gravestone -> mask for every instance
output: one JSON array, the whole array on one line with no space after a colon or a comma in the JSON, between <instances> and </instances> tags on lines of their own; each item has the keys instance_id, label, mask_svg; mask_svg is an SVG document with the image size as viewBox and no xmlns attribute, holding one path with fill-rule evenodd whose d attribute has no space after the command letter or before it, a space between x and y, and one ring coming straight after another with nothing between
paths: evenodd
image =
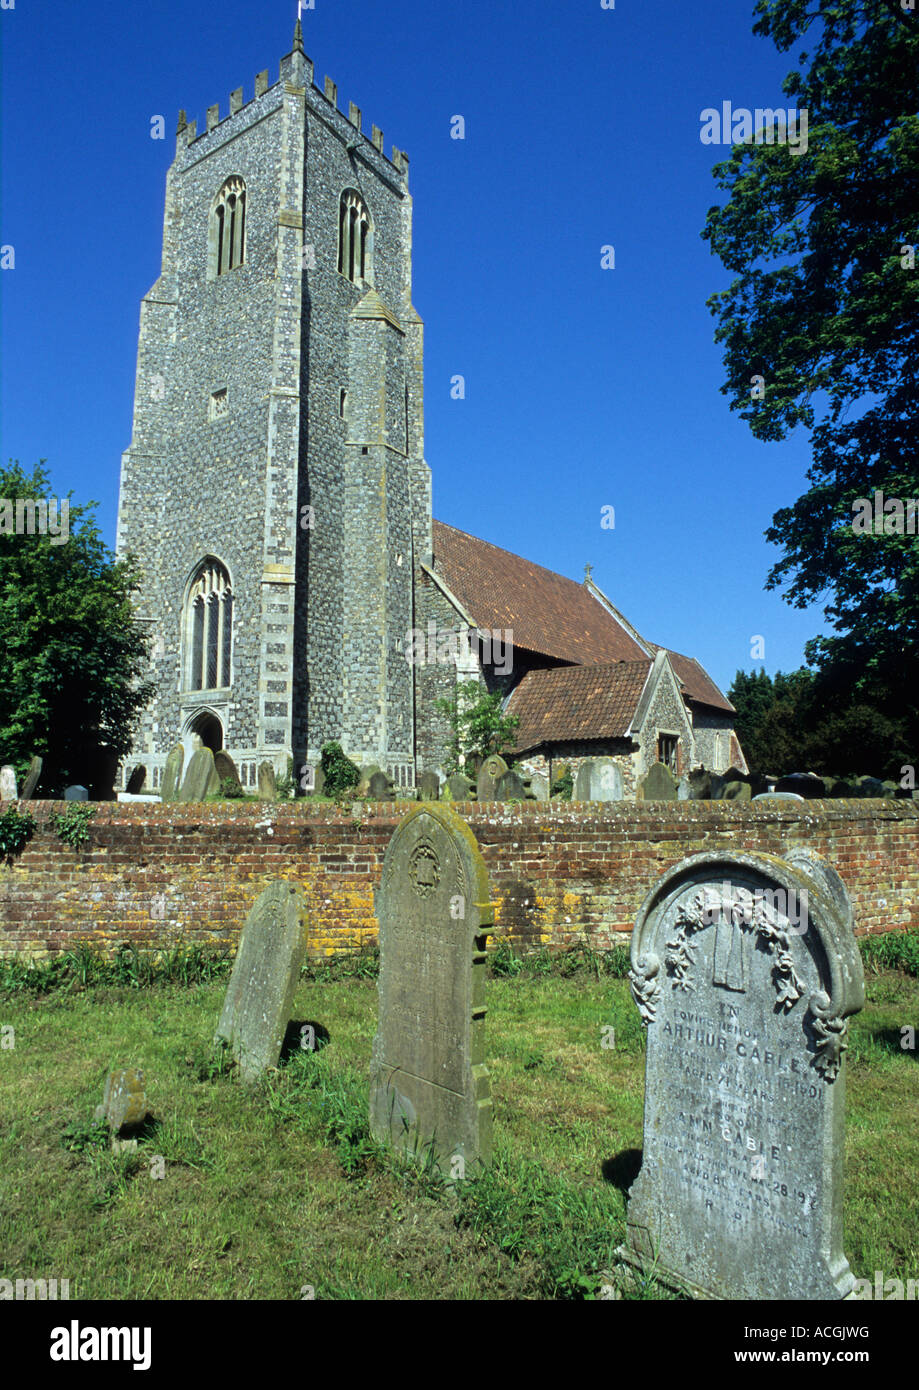
<instances>
[{"instance_id":1,"label":"gravestone","mask_svg":"<svg viewBox=\"0 0 919 1390\"><path fill-rule=\"evenodd\" d=\"M618 801L623 799L623 789L621 769L612 759L607 758L587 759L579 768L575 782L573 799L577 801Z\"/></svg>"},{"instance_id":2,"label":"gravestone","mask_svg":"<svg viewBox=\"0 0 919 1390\"><path fill-rule=\"evenodd\" d=\"M322 795L325 787L326 775L320 763L305 763L300 766L299 789L305 795Z\"/></svg>"},{"instance_id":3,"label":"gravestone","mask_svg":"<svg viewBox=\"0 0 919 1390\"><path fill-rule=\"evenodd\" d=\"M370 781L373 775L382 771L377 764L370 764L360 769L360 777L355 787L355 795L363 798L369 796Z\"/></svg>"},{"instance_id":4,"label":"gravestone","mask_svg":"<svg viewBox=\"0 0 919 1390\"><path fill-rule=\"evenodd\" d=\"M258 771L258 798L267 801L273 801L277 799L277 780L273 764L266 760L259 764Z\"/></svg>"},{"instance_id":5,"label":"gravestone","mask_svg":"<svg viewBox=\"0 0 919 1390\"><path fill-rule=\"evenodd\" d=\"M534 799L541 802L548 802L550 798L549 793L549 785L548 778L543 774L536 772L530 777L531 791Z\"/></svg>"},{"instance_id":6,"label":"gravestone","mask_svg":"<svg viewBox=\"0 0 919 1390\"><path fill-rule=\"evenodd\" d=\"M146 769L145 765L140 764L135 766L132 770L124 790L129 794L134 795L140 794L143 791L146 780Z\"/></svg>"},{"instance_id":7,"label":"gravestone","mask_svg":"<svg viewBox=\"0 0 919 1390\"><path fill-rule=\"evenodd\" d=\"M723 789L722 799L729 800L750 801L752 798L752 789L749 783L743 781L733 780L726 783Z\"/></svg>"},{"instance_id":8,"label":"gravestone","mask_svg":"<svg viewBox=\"0 0 919 1390\"><path fill-rule=\"evenodd\" d=\"M238 1061L241 1077L248 1082L277 1064L291 1012L292 1004L308 942L308 920L305 900L297 888L285 881L274 881L258 896L246 919L217 1030L217 1039L227 1041Z\"/></svg>"},{"instance_id":9,"label":"gravestone","mask_svg":"<svg viewBox=\"0 0 919 1390\"><path fill-rule=\"evenodd\" d=\"M182 778L182 772L184 764L184 748L180 743L172 748L166 759L161 787L161 798L164 803L178 801Z\"/></svg>"},{"instance_id":10,"label":"gravestone","mask_svg":"<svg viewBox=\"0 0 919 1390\"><path fill-rule=\"evenodd\" d=\"M712 774L703 767L691 770L688 774L689 800L707 800L712 799Z\"/></svg>"},{"instance_id":11,"label":"gravestone","mask_svg":"<svg viewBox=\"0 0 919 1390\"><path fill-rule=\"evenodd\" d=\"M102 1104L96 1108L95 1119L104 1119L114 1134L141 1126L149 1113L145 1092L143 1072L135 1069L112 1069L107 1075Z\"/></svg>"},{"instance_id":12,"label":"gravestone","mask_svg":"<svg viewBox=\"0 0 919 1390\"><path fill-rule=\"evenodd\" d=\"M494 919L485 862L469 827L446 805L424 802L409 812L394 834L386 851L376 905L380 936L379 1019L372 1053L370 1115L373 1134L424 1159L429 1155L450 1179L465 1177L476 1160L487 1162L491 1155L492 1107L484 1047L485 944Z\"/></svg>"},{"instance_id":13,"label":"gravestone","mask_svg":"<svg viewBox=\"0 0 919 1390\"><path fill-rule=\"evenodd\" d=\"M677 784L669 768L660 762L652 764L641 784L641 799L645 801L670 800L677 800Z\"/></svg>"},{"instance_id":14,"label":"gravestone","mask_svg":"<svg viewBox=\"0 0 919 1390\"><path fill-rule=\"evenodd\" d=\"M12 765L4 765L0 770L0 801L17 800L18 796L17 782L15 770Z\"/></svg>"},{"instance_id":15,"label":"gravestone","mask_svg":"<svg viewBox=\"0 0 919 1390\"><path fill-rule=\"evenodd\" d=\"M840 1299L855 1286L842 1246L842 1195L847 1019L864 1005L864 982L848 896L836 872L808 851L794 852L787 858L755 853L698 854L669 871L642 904L632 938L630 982L647 1031L643 1162L628 1199L628 1247L621 1256L702 1297L763 1300Z\"/></svg>"},{"instance_id":16,"label":"gravestone","mask_svg":"<svg viewBox=\"0 0 919 1390\"><path fill-rule=\"evenodd\" d=\"M26 800L32 799L39 782L43 765L42 757L33 756L21 792L21 799Z\"/></svg>"},{"instance_id":17,"label":"gravestone","mask_svg":"<svg viewBox=\"0 0 919 1390\"><path fill-rule=\"evenodd\" d=\"M178 800L182 802L199 802L204 800L206 796L219 791L219 781L214 762L214 755L209 748L202 746L193 753L187 768Z\"/></svg>"},{"instance_id":18,"label":"gravestone","mask_svg":"<svg viewBox=\"0 0 919 1390\"><path fill-rule=\"evenodd\" d=\"M430 770L425 770L418 777L417 782L420 799L426 801L435 801L439 799L440 793L440 779L436 771Z\"/></svg>"},{"instance_id":19,"label":"gravestone","mask_svg":"<svg viewBox=\"0 0 919 1390\"><path fill-rule=\"evenodd\" d=\"M76 784L67 787L64 791L64 797L65 801L88 801L89 797L88 789L84 786Z\"/></svg>"},{"instance_id":20,"label":"gravestone","mask_svg":"<svg viewBox=\"0 0 919 1390\"><path fill-rule=\"evenodd\" d=\"M497 800L496 789L499 778L509 770L504 759L498 755L492 755L485 759L478 772L477 785L477 800L481 802Z\"/></svg>"},{"instance_id":21,"label":"gravestone","mask_svg":"<svg viewBox=\"0 0 919 1390\"><path fill-rule=\"evenodd\" d=\"M789 792L780 792L772 791L759 794L752 798L753 801L774 801L801 802L805 799L797 793Z\"/></svg>"},{"instance_id":22,"label":"gravestone","mask_svg":"<svg viewBox=\"0 0 919 1390\"><path fill-rule=\"evenodd\" d=\"M224 750L220 750L214 754L215 768L221 785L220 790L224 781L229 781L237 794L242 794L242 786L237 767L228 753Z\"/></svg>"},{"instance_id":23,"label":"gravestone","mask_svg":"<svg viewBox=\"0 0 919 1390\"><path fill-rule=\"evenodd\" d=\"M806 799L826 797L826 788L822 779L813 774L791 774L777 781L775 790L782 792L796 792Z\"/></svg>"},{"instance_id":24,"label":"gravestone","mask_svg":"<svg viewBox=\"0 0 919 1390\"><path fill-rule=\"evenodd\" d=\"M509 769L497 779L492 799L496 801L505 802L513 800L525 800L530 796L529 787L529 778L524 778L515 770Z\"/></svg>"},{"instance_id":25,"label":"gravestone","mask_svg":"<svg viewBox=\"0 0 919 1390\"><path fill-rule=\"evenodd\" d=\"M445 790L449 791L451 801L470 802L477 800L477 792L474 783L462 773L457 773L446 779Z\"/></svg>"},{"instance_id":26,"label":"gravestone","mask_svg":"<svg viewBox=\"0 0 919 1390\"><path fill-rule=\"evenodd\" d=\"M384 771L378 770L371 775L368 785L368 795L369 799L378 801L383 800L394 799L394 789L392 781Z\"/></svg>"}]
</instances>

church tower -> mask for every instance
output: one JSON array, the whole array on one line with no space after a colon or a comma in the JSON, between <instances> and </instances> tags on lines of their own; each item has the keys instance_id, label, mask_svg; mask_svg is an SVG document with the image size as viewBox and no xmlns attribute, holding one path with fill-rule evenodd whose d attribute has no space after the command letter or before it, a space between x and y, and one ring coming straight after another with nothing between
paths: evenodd
<instances>
[{"instance_id":1,"label":"church tower","mask_svg":"<svg viewBox=\"0 0 919 1390\"><path fill-rule=\"evenodd\" d=\"M117 552L133 552L144 573L137 614L153 635L150 677L157 688L133 749L156 788L168 750L180 739L189 751L194 735L234 756L246 787L254 785L258 761L316 763L323 743L336 738L355 762L377 762L403 787L415 781L414 671L405 658L407 635L414 626L413 575L431 560L430 474L423 457L423 325L412 305L412 215L407 156L395 147L387 159L378 127L367 138L357 106L340 113L334 81L316 88L297 22L293 50L281 62L278 82L259 72L249 101L237 87L223 116L214 104L201 134L180 112L175 157L167 176L161 275L142 301L132 440L122 459Z\"/></svg>"}]
</instances>

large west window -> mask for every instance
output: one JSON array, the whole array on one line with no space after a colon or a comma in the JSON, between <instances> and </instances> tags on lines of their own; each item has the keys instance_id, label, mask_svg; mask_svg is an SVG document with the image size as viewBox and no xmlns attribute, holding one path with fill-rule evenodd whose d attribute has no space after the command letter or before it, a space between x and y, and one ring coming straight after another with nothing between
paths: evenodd
<instances>
[{"instance_id":1,"label":"large west window","mask_svg":"<svg viewBox=\"0 0 919 1390\"><path fill-rule=\"evenodd\" d=\"M186 605L185 625L186 689L199 690L229 687L231 680L233 597L227 572L218 561L209 558L201 564L191 584Z\"/></svg>"}]
</instances>

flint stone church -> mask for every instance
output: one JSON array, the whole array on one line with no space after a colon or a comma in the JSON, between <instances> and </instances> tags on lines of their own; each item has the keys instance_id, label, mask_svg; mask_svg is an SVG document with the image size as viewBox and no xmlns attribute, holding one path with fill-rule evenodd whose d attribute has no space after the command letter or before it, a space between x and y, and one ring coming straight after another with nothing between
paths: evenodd
<instances>
[{"instance_id":1,"label":"flint stone church","mask_svg":"<svg viewBox=\"0 0 919 1390\"><path fill-rule=\"evenodd\" d=\"M116 553L134 553L144 575L136 609L152 640L150 678L156 690L121 778L143 763L149 789L158 789L167 753L176 742L228 750L247 788L255 787L258 762L316 764L325 741L337 739L354 763L384 767L397 787L410 788L421 770L442 767L449 725L434 703L470 678L505 694L509 711L520 716L516 755L533 772L603 753L620 761L627 796L650 763L663 760L677 773L702 764L715 771L746 764L733 730L734 710L697 662L644 640L589 578L577 583L432 519L431 472L424 458L423 323L412 303L412 210L406 153L385 154L382 130L364 134L358 106L341 113L334 81L315 86L299 23L275 83L261 71L248 102L234 89L225 112L211 105L202 132L180 112L175 157L167 175L161 276L142 300L132 438L122 461ZM407 660L409 634L453 633L451 662ZM507 634L511 663L473 634Z\"/></svg>"}]
</instances>

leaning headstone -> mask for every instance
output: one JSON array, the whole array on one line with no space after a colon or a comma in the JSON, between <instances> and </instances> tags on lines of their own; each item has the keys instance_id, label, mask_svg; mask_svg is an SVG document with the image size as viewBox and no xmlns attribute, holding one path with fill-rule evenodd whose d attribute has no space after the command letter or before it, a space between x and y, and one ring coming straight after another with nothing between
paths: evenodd
<instances>
[{"instance_id":1,"label":"leaning headstone","mask_svg":"<svg viewBox=\"0 0 919 1390\"><path fill-rule=\"evenodd\" d=\"M136 1128L143 1124L149 1112L144 1085L144 1075L142 1071L131 1068L112 1070L107 1074L102 1104L96 1108L95 1119L105 1120L110 1130L115 1134Z\"/></svg>"},{"instance_id":2,"label":"leaning headstone","mask_svg":"<svg viewBox=\"0 0 919 1390\"><path fill-rule=\"evenodd\" d=\"M229 782L233 791L238 795L242 793L242 785L236 765L230 755L224 750L219 750L214 756L215 768L221 785L219 789L223 789L223 782Z\"/></svg>"},{"instance_id":3,"label":"leaning headstone","mask_svg":"<svg viewBox=\"0 0 919 1390\"><path fill-rule=\"evenodd\" d=\"M471 802L477 800L477 791L474 783L462 773L457 773L446 779L445 790L449 790L450 800L457 802Z\"/></svg>"},{"instance_id":4,"label":"leaning headstone","mask_svg":"<svg viewBox=\"0 0 919 1390\"><path fill-rule=\"evenodd\" d=\"M172 802L178 800L182 779L182 773L184 762L184 745L178 744L172 748L166 759L161 786L161 798L163 802Z\"/></svg>"},{"instance_id":5,"label":"leaning headstone","mask_svg":"<svg viewBox=\"0 0 919 1390\"><path fill-rule=\"evenodd\" d=\"M273 801L277 799L277 782L275 770L272 764L266 760L259 764L258 771L258 798L266 801Z\"/></svg>"},{"instance_id":6,"label":"leaning headstone","mask_svg":"<svg viewBox=\"0 0 919 1390\"><path fill-rule=\"evenodd\" d=\"M15 769L12 765L4 765L0 770L0 801L14 800L18 799L17 779Z\"/></svg>"},{"instance_id":7,"label":"leaning headstone","mask_svg":"<svg viewBox=\"0 0 919 1390\"><path fill-rule=\"evenodd\" d=\"M492 800L503 802L528 799L529 789L529 778L524 778L515 770L511 769L501 775L497 780Z\"/></svg>"},{"instance_id":8,"label":"leaning headstone","mask_svg":"<svg viewBox=\"0 0 919 1390\"><path fill-rule=\"evenodd\" d=\"M669 768L660 762L652 764L640 786L640 796L643 801L677 800L677 783Z\"/></svg>"},{"instance_id":9,"label":"leaning headstone","mask_svg":"<svg viewBox=\"0 0 919 1390\"><path fill-rule=\"evenodd\" d=\"M42 757L33 756L21 791L21 800L31 800L39 782L43 765Z\"/></svg>"},{"instance_id":10,"label":"leaning headstone","mask_svg":"<svg viewBox=\"0 0 919 1390\"><path fill-rule=\"evenodd\" d=\"M368 785L368 798L377 801L394 799L394 789L392 781L384 771L380 770L371 775Z\"/></svg>"},{"instance_id":11,"label":"leaning headstone","mask_svg":"<svg viewBox=\"0 0 919 1390\"><path fill-rule=\"evenodd\" d=\"M588 760L581 764L575 781L574 800L581 801L618 801L623 799L623 787L621 769L611 758L598 758Z\"/></svg>"},{"instance_id":12,"label":"leaning headstone","mask_svg":"<svg viewBox=\"0 0 919 1390\"><path fill-rule=\"evenodd\" d=\"M88 789L84 786L76 784L67 787L64 791L64 799L67 801L88 801L89 797Z\"/></svg>"},{"instance_id":13,"label":"leaning headstone","mask_svg":"<svg viewBox=\"0 0 919 1390\"><path fill-rule=\"evenodd\" d=\"M124 790L131 795L135 795L139 794L143 791L146 780L146 768L144 764L140 764L135 766L132 770Z\"/></svg>"},{"instance_id":14,"label":"leaning headstone","mask_svg":"<svg viewBox=\"0 0 919 1390\"><path fill-rule=\"evenodd\" d=\"M214 761L214 755L210 748L202 746L193 753L187 768L178 800L182 802L199 802L204 800L207 795L211 795L219 791L220 785Z\"/></svg>"},{"instance_id":15,"label":"leaning headstone","mask_svg":"<svg viewBox=\"0 0 919 1390\"><path fill-rule=\"evenodd\" d=\"M253 1080L278 1062L308 941L308 920L305 900L297 888L285 881L274 881L259 896L247 916L217 1030L217 1039L230 1044L244 1081Z\"/></svg>"},{"instance_id":16,"label":"leaning headstone","mask_svg":"<svg viewBox=\"0 0 919 1390\"><path fill-rule=\"evenodd\" d=\"M424 802L410 811L393 835L385 855L376 906L380 934L379 1019L372 1052L370 1116L374 1135L424 1159L429 1155L448 1179L465 1178L476 1159L487 1162L491 1155L492 1109L484 1044L486 939L494 921L485 862L469 827L446 805Z\"/></svg>"},{"instance_id":17,"label":"leaning headstone","mask_svg":"<svg viewBox=\"0 0 919 1390\"><path fill-rule=\"evenodd\" d=\"M498 755L490 755L482 764L478 772L477 785L477 800L481 802L497 800L496 789L499 778L508 771L508 766L504 759Z\"/></svg>"},{"instance_id":18,"label":"leaning headstone","mask_svg":"<svg viewBox=\"0 0 919 1390\"><path fill-rule=\"evenodd\" d=\"M848 895L837 874L810 852L793 852L788 858L752 853L698 854L672 868L649 895L638 914L631 946L631 989L647 1029L643 1165L628 1197L626 1259L699 1296L751 1300L843 1299L855 1286L842 1243L845 1070L848 1018L864 1005L864 982Z\"/></svg>"},{"instance_id":19,"label":"leaning headstone","mask_svg":"<svg viewBox=\"0 0 919 1390\"><path fill-rule=\"evenodd\" d=\"M744 781L733 780L726 783L723 789L722 799L729 800L750 801L752 798L752 790L750 784Z\"/></svg>"},{"instance_id":20,"label":"leaning headstone","mask_svg":"<svg viewBox=\"0 0 919 1390\"><path fill-rule=\"evenodd\" d=\"M418 776L417 783L420 799L426 801L435 801L439 799L440 791L440 779L436 771L430 770L425 770Z\"/></svg>"}]
</instances>

